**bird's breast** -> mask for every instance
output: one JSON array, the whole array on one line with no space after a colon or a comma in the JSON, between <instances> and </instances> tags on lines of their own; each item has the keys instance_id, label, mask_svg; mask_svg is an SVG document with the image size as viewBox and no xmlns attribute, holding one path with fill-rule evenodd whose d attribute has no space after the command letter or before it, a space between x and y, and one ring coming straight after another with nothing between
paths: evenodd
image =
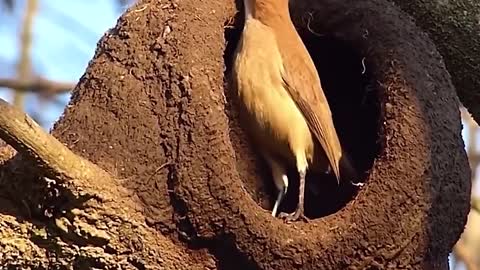
<instances>
[{"instance_id":1,"label":"bird's breast","mask_svg":"<svg viewBox=\"0 0 480 270\"><path fill-rule=\"evenodd\" d=\"M238 95L247 112L250 123L250 132L258 142L272 151L289 159L293 158L292 148L304 148L307 158L312 159L314 146L312 135L302 114L284 87L282 76L283 62L274 33L270 28L255 20L246 22L243 34L235 56L233 76L236 82Z\"/></svg>"}]
</instances>

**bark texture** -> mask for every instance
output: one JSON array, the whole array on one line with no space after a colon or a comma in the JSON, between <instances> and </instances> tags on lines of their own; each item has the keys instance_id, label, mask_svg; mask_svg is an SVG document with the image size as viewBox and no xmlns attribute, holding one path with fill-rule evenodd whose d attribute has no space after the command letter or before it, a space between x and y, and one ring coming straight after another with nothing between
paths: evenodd
<instances>
[{"instance_id":1,"label":"bark texture","mask_svg":"<svg viewBox=\"0 0 480 270\"><path fill-rule=\"evenodd\" d=\"M307 194L307 215L314 219L309 223L286 224L270 216L269 210L273 200L269 170L250 147L238 122L234 96L228 82L232 53L241 31L242 15L236 12L241 5L232 1L164 0L141 0L118 20L117 26L102 37L92 61L75 89L70 103L51 133L70 150L92 163L89 168L98 172L98 178L80 174L66 177L51 172L65 168L42 162L42 155L9 138L12 134L0 135L22 153L0 164L0 265L32 266L39 269L90 268L119 269L448 269L447 256L463 229L469 209L470 173L462 139L458 99L442 58L429 38L419 30L408 16L388 2L378 0L362 1L355 0L333 1L296 0L292 3L293 18L317 66L341 136L357 167L364 171L364 186L358 190L347 182L337 187L333 178L322 175L308 177L313 192ZM295 202L296 193L291 191L283 207L288 210ZM5 145L0 156L6 159L14 154Z\"/></svg>"}]
</instances>

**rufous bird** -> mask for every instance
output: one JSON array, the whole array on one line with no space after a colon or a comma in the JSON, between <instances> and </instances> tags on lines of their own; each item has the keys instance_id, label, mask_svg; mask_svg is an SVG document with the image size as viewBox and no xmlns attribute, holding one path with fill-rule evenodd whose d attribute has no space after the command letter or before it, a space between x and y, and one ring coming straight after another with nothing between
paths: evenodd
<instances>
[{"instance_id":1,"label":"rufous bird","mask_svg":"<svg viewBox=\"0 0 480 270\"><path fill-rule=\"evenodd\" d=\"M320 79L314 64L290 17L288 0L244 0L245 20L242 34L236 49L232 71L232 78L240 101L242 117L249 133L266 161L271 167L272 177L279 192L272 211L272 216L276 216L279 206L288 190L289 180L287 176L287 165L295 165L299 175L299 191L297 209L292 213L280 213L279 216L288 222L300 219L308 220L304 214L305 177L308 170L323 172L333 172L337 180L356 177L355 170L341 146L333 121L329 105L322 89Z\"/></svg>"}]
</instances>

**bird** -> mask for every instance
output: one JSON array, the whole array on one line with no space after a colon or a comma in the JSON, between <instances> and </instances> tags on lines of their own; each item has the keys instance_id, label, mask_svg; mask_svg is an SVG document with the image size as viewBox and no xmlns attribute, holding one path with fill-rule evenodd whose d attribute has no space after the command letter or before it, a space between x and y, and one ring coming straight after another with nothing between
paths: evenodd
<instances>
[{"instance_id":1,"label":"bird","mask_svg":"<svg viewBox=\"0 0 480 270\"><path fill-rule=\"evenodd\" d=\"M239 100L241 120L257 148L270 167L273 180L278 192L271 214L276 218L280 205L288 190L289 182L287 171L288 166L295 166L299 177L298 204L292 213L279 213L278 216L288 222L293 222L301 219L309 222L304 210L305 182L307 171L333 173L338 182L349 177L349 181L357 176L356 171L348 154L343 150L333 122L332 113L321 85L320 78L313 61L299 35L291 19L288 0L244 0L244 25L239 40L233 55L232 75L236 96Z\"/></svg>"}]
</instances>

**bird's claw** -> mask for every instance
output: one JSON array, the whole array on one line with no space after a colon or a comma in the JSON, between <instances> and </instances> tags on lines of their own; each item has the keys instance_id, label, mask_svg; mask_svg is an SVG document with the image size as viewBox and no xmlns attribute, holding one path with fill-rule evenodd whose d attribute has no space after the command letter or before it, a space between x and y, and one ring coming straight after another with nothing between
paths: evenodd
<instances>
[{"instance_id":1,"label":"bird's claw","mask_svg":"<svg viewBox=\"0 0 480 270\"><path fill-rule=\"evenodd\" d=\"M299 211L298 209L292 213L287 213L283 212L279 214L279 218L283 219L286 223L289 223L301 220L305 222L309 222L309 219L304 215L303 211Z\"/></svg>"}]
</instances>

